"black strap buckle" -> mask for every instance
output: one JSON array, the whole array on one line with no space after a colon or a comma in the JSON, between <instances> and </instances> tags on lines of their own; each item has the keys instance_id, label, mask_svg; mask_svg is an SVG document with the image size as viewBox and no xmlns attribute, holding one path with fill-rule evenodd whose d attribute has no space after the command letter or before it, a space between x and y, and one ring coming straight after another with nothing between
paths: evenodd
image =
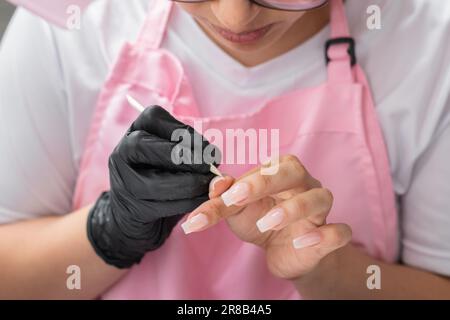
<instances>
[{"instance_id":1,"label":"black strap buckle","mask_svg":"<svg viewBox=\"0 0 450 320\"><path fill-rule=\"evenodd\" d=\"M355 41L353 38L349 37L342 37L340 38L334 38L327 41L325 47L326 64L328 65L331 60L328 54L328 52L329 48L333 45L340 44L347 44L349 45L348 52L351 58L351 66L353 66L357 63L355 47Z\"/></svg>"}]
</instances>

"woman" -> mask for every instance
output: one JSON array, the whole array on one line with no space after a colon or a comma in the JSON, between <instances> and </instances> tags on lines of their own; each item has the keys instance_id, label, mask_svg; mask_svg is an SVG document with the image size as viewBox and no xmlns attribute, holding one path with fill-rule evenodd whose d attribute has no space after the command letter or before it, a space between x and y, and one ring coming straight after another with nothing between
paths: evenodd
<instances>
[{"instance_id":1,"label":"woman","mask_svg":"<svg viewBox=\"0 0 450 320\"><path fill-rule=\"evenodd\" d=\"M0 202L3 225L0 230L1 297L12 298L209 298L450 298L449 200L448 167L444 165L449 153L449 78L446 36L450 30L447 5L417 0L402 3L377 0L383 19L380 31L370 31L361 17L370 3L350 0L345 3L358 50L356 55L341 0L277 1L220 0L172 2L163 0L121 1L96 1L87 9L79 31L62 32L21 10L16 14L2 44L0 59L2 180ZM274 130L280 134L279 158L273 174L262 174L267 165L232 164L223 150L221 171L229 175L211 180L207 163L176 165L169 158L174 143L171 138L175 129L186 129L192 139L195 122L202 122L204 130ZM66 269L73 264L82 269L82 290L67 290ZM126 102L127 93L150 105L158 104L166 108L149 108L139 116ZM369 290L367 270L376 265L381 269L381 288ZM357 63L362 63L372 87Z\"/></svg>"}]
</instances>

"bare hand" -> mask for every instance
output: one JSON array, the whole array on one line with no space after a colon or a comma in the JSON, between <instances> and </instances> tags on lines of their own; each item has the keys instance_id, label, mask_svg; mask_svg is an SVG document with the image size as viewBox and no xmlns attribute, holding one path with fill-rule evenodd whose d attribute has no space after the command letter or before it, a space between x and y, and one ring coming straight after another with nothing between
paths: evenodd
<instances>
[{"instance_id":1,"label":"bare hand","mask_svg":"<svg viewBox=\"0 0 450 320\"><path fill-rule=\"evenodd\" d=\"M326 219L332 207L333 199L332 193L311 176L301 163L297 157L288 155L280 158L278 172L273 175L261 175L261 167L255 168L242 176L236 182L232 177L218 178L211 182L210 200L204 203L192 212L183 226L186 233L202 231L213 226L221 220L225 219L234 233L242 240L259 246L265 250L269 269L275 276L288 279L298 278L314 269L323 258L330 253L345 245L350 241L352 232L349 226L345 224L327 224Z\"/></svg>"}]
</instances>

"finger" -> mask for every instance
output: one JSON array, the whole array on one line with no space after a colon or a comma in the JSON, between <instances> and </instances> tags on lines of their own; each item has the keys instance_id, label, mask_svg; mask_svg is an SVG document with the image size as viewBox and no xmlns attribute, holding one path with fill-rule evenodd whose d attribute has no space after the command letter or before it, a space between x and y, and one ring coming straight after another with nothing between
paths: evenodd
<instances>
[{"instance_id":1,"label":"finger","mask_svg":"<svg viewBox=\"0 0 450 320\"><path fill-rule=\"evenodd\" d=\"M217 176L210 181L209 192L209 198L211 199L219 196L229 188L234 182L234 178L230 176Z\"/></svg>"},{"instance_id":2,"label":"finger","mask_svg":"<svg viewBox=\"0 0 450 320\"><path fill-rule=\"evenodd\" d=\"M148 200L140 201L137 207L133 198L124 196L119 191L119 193L114 190L109 191L115 193L115 197L110 198L120 200L115 202L115 206L131 213L134 221L139 221L145 223L152 222L158 219L170 217L191 212L202 203L207 200L207 195L205 195L189 199L184 199L169 201L160 201Z\"/></svg>"},{"instance_id":3,"label":"finger","mask_svg":"<svg viewBox=\"0 0 450 320\"><path fill-rule=\"evenodd\" d=\"M256 166L254 167L240 176L236 181L242 180L243 179L248 176L252 175L253 173L260 172L262 167L263 166Z\"/></svg>"},{"instance_id":4,"label":"finger","mask_svg":"<svg viewBox=\"0 0 450 320\"><path fill-rule=\"evenodd\" d=\"M313 249L319 258L320 259L332 252L344 246L350 242L352 237L352 229L346 224L327 224L316 229L308 233L293 239L292 245L296 250L309 249Z\"/></svg>"},{"instance_id":5,"label":"finger","mask_svg":"<svg viewBox=\"0 0 450 320\"><path fill-rule=\"evenodd\" d=\"M116 185L121 185L132 195L134 199L143 200L168 201L183 199L189 199L201 196L207 196L209 187L209 183L213 176L212 172L205 174L189 172L177 172L163 171L152 168L133 168L126 163L121 161L117 161L111 157L109 162L111 183L112 181Z\"/></svg>"},{"instance_id":6,"label":"finger","mask_svg":"<svg viewBox=\"0 0 450 320\"><path fill-rule=\"evenodd\" d=\"M268 165L264 164L263 165L257 166L246 172L237 179L237 181L244 179L244 178L253 174L257 172L263 172L263 169L267 169ZM283 156L277 159L273 160L268 164L271 165L278 164L282 161L285 160L290 157L294 157L295 156L288 155L287 156ZM311 176L313 186L316 187L321 187L321 183L317 180L312 177Z\"/></svg>"},{"instance_id":7,"label":"finger","mask_svg":"<svg viewBox=\"0 0 450 320\"><path fill-rule=\"evenodd\" d=\"M208 150L207 155L211 157L210 161L205 161L209 164L219 165L221 156L220 151L218 148L212 145L199 133L190 126L179 121L173 117L170 113L160 106L153 106L145 109L132 125L128 131L128 135L132 132L142 130L168 141L176 142L178 146L194 151L194 155L197 159L196 163L204 162L204 152L206 148Z\"/></svg>"},{"instance_id":8,"label":"finger","mask_svg":"<svg viewBox=\"0 0 450 320\"><path fill-rule=\"evenodd\" d=\"M163 139L171 141L172 133L176 130L189 130L193 133L193 129L189 126L179 121L172 116L168 111L163 108L159 106L152 106L145 109L133 123L128 131L131 132L139 130L143 130L147 132L157 136Z\"/></svg>"},{"instance_id":9,"label":"finger","mask_svg":"<svg viewBox=\"0 0 450 320\"><path fill-rule=\"evenodd\" d=\"M202 231L207 229L218 223L220 221L232 215L238 214L244 208L233 206L229 207L225 206L221 198L217 197L207 201L203 203L198 207L187 217L186 222L182 224L183 229L186 234Z\"/></svg>"},{"instance_id":10,"label":"finger","mask_svg":"<svg viewBox=\"0 0 450 320\"><path fill-rule=\"evenodd\" d=\"M303 219L307 219L317 226L324 224L327 216L332 206L333 200L333 196L329 190L322 188L314 188L302 193L299 193L293 197L282 202L273 208L260 219L256 223L257 226L261 233L271 230L280 230L292 223Z\"/></svg>"},{"instance_id":11,"label":"finger","mask_svg":"<svg viewBox=\"0 0 450 320\"><path fill-rule=\"evenodd\" d=\"M209 173L210 167L208 164L194 161L194 153L190 151L190 157L188 161L178 161L181 159L188 159L182 157L187 155L181 155L187 150L177 148L177 143L163 139L155 135L142 130L138 130L129 133L123 138L114 152L121 157L121 159L132 166L141 166L143 165L171 171L180 171L204 173Z\"/></svg>"},{"instance_id":12,"label":"finger","mask_svg":"<svg viewBox=\"0 0 450 320\"><path fill-rule=\"evenodd\" d=\"M280 159L279 167L276 174L272 175L264 175L257 171L236 182L230 189L221 195L222 199L227 206L233 205L237 205L241 206L260 199L266 196L274 195L286 190L297 188L307 190L311 188L315 181L300 162L296 156L285 156Z\"/></svg>"}]
</instances>

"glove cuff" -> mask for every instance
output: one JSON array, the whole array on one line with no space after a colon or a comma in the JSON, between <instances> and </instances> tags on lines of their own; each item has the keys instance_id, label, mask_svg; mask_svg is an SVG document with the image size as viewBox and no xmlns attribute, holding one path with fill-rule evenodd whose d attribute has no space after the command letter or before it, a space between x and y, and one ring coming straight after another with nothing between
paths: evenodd
<instances>
[{"instance_id":1,"label":"glove cuff","mask_svg":"<svg viewBox=\"0 0 450 320\"><path fill-rule=\"evenodd\" d=\"M124 269L129 268L135 264L140 262L145 252L141 254L135 253L135 255L131 257L129 247L126 253L122 248L120 238L122 233L117 226L111 210L110 199L110 192L103 192L89 213L87 221L87 235L90 242L97 255L108 264L116 267L120 269Z\"/></svg>"}]
</instances>

